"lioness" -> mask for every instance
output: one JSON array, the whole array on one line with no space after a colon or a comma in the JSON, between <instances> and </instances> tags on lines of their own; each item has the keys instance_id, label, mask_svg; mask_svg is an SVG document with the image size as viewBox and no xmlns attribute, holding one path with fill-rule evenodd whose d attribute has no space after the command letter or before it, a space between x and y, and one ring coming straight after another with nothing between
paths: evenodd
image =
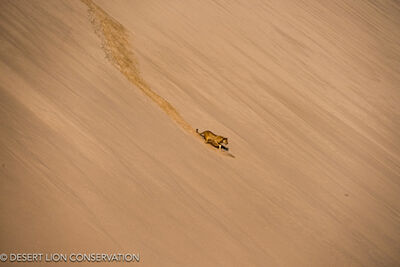
<instances>
[{"instance_id":1,"label":"lioness","mask_svg":"<svg viewBox=\"0 0 400 267\"><path fill-rule=\"evenodd\" d=\"M228 148L224 146L223 145L223 144L228 145L228 138L222 136L216 135L210 131L208 130L204 131L201 133L199 133L198 129L196 129L196 133L197 133L205 139L205 143L209 143L215 147L219 148L219 149L223 148L227 150L228 150Z\"/></svg>"}]
</instances>

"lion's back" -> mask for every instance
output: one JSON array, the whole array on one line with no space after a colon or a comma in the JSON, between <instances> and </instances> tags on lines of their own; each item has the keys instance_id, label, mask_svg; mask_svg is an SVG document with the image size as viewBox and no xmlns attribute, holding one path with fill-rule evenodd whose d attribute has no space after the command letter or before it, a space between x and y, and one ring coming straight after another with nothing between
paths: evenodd
<instances>
[{"instance_id":1,"label":"lion's back","mask_svg":"<svg viewBox=\"0 0 400 267\"><path fill-rule=\"evenodd\" d=\"M222 143L225 138L222 136L217 135L210 131L205 131L204 134L204 138L209 141L211 141L217 144L218 144Z\"/></svg>"}]
</instances>

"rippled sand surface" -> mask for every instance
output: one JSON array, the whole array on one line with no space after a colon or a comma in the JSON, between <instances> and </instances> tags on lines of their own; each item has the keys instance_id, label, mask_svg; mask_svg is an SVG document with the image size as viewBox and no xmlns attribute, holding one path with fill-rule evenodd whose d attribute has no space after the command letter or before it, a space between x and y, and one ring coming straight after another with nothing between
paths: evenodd
<instances>
[{"instance_id":1,"label":"rippled sand surface","mask_svg":"<svg viewBox=\"0 0 400 267\"><path fill-rule=\"evenodd\" d=\"M1 0L0 5L0 253L33 252L51 253L96 252L140 253L140 266L399 266L400 262L400 7L397 1L235 0L178 1L86 0L79 1ZM195 132L196 127L201 131L208 129L228 138L231 157L206 145ZM128 263L113 263L113 267Z\"/></svg>"}]
</instances>

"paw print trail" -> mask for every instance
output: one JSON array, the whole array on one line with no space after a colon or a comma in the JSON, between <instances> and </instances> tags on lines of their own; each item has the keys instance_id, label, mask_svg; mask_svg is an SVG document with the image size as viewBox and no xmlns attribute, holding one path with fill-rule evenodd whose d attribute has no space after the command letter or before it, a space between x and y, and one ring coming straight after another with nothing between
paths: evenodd
<instances>
[{"instance_id":1,"label":"paw print trail","mask_svg":"<svg viewBox=\"0 0 400 267\"><path fill-rule=\"evenodd\" d=\"M104 51L108 60L132 83L136 86L147 96L154 102L174 121L186 132L195 135L195 130L191 127L171 104L152 90L149 86L141 77L138 68L138 64L130 45L129 40L129 33L125 28L91 0L81 0L88 8L90 20L94 28L102 43L102 48Z\"/></svg>"}]
</instances>

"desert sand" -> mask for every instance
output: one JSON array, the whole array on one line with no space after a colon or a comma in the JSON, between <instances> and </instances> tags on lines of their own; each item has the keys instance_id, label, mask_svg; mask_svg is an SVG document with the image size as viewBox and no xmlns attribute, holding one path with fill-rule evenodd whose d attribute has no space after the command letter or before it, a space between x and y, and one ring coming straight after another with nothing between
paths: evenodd
<instances>
[{"instance_id":1,"label":"desert sand","mask_svg":"<svg viewBox=\"0 0 400 267\"><path fill-rule=\"evenodd\" d=\"M237 0L170 0L92 0L51 1L39 0L1 0L0 5L0 253L140 253L140 263L111 263L106 266L312 266L400 266L400 6L397 1ZM205 144L194 132L195 128L211 130L228 138L231 157Z\"/></svg>"}]
</instances>

